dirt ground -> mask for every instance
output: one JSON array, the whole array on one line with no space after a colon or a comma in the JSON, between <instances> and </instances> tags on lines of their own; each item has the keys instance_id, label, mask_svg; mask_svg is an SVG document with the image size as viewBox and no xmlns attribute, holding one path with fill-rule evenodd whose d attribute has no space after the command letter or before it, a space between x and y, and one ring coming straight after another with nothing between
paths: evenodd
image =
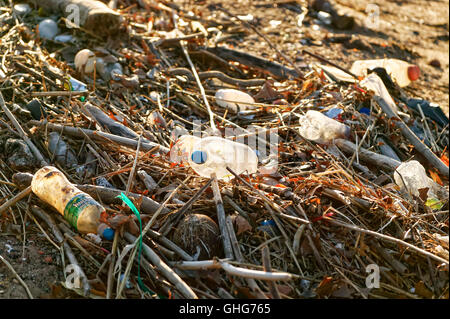
<instances>
[{"instance_id":1,"label":"dirt ground","mask_svg":"<svg viewBox=\"0 0 450 319\"><path fill-rule=\"evenodd\" d=\"M306 49L319 54L344 67L350 68L353 60L389 57L402 59L418 65L421 70L421 78L405 90L410 96L426 99L439 104L448 115L449 101L449 20L449 1L416 0L412 1L354 0L339 0L336 4L337 8L356 18L356 25L352 30L342 31L320 24L312 17L308 15L304 20L302 26L298 26L299 6L287 1L227 1L174 1L186 10L195 10L202 13L203 17L214 19L222 14L208 10L211 4L220 3L231 12L238 15L246 15L250 13L258 20L258 27L277 47L300 67L305 67L307 63L315 61L313 57L301 55L301 50ZM34 297L38 298L55 297L55 284L63 279L60 251L52 246L33 222L27 222L25 240L21 229L12 229L5 224L0 224L0 254L6 258L29 287ZM223 42L239 49L287 64L276 57L275 52L257 35L253 31L243 28L236 37L227 38ZM0 298L27 298L26 291L4 264L0 262ZM376 4L380 10L378 30L370 30L364 26L367 17L366 10L368 4ZM433 66L429 63L436 58L441 66ZM273 20L282 22L276 26L269 23ZM8 216L4 221L11 221Z\"/></svg>"},{"instance_id":2,"label":"dirt ground","mask_svg":"<svg viewBox=\"0 0 450 319\"><path fill-rule=\"evenodd\" d=\"M398 58L418 65L421 70L421 78L405 90L412 97L423 98L440 105L448 115L449 101L449 18L449 1L430 1L426 0L404 1L360 0L340 0L332 2L338 10L355 18L356 25L350 30L340 30L323 25L310 15L305 16L302 26L298 26L298 17L301 12L300 5L287 1L242 0L236 1L210 0L206 1L176 1L181 7L202 12L203 17L216 16L220 17L222 13L212 13L208 8L213 4L220 4L232 13L242 16L252 14L257 21L258 26L276 47L300 67L311 62L318 62L314 58L302 55L301 50L305 49L323 56L349 70L354 60L385 58ZM284 61L278 59L275 53L254 31L242 28L245 34L228 39L224 43L247 52L273 58L277 61L289 65ZM366 11L370 12L370 5L377 5L379 12L379 24L371 29L366 26L368 21L374 21ZM440 67L431 66L430 62L435 59L439 61ZM280 21L282 24L271 26L270 21ZM299 4L307 2L297 1Z\"/></svg>"}]
</instances>

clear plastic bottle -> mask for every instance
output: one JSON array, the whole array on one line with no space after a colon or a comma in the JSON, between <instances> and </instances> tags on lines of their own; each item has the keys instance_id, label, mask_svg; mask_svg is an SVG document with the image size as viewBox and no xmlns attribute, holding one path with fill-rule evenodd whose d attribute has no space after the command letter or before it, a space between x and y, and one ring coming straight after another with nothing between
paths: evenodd
<instances>
[{"instance_id":1,"label":"clear plastic bottle","mask_svg":"<svg viewBox=\"0 0 450 319\"><path fill-rule=\"evenodd\" d=\"M334 139L341 138L345 138L349 137L350 133L350 127L342 123L328 117L322 113L314 110L309 110L305 115L300 117L299 122L300 126L299 131L302 136L307 139L315 142L321 144L327 144L331 143Z\"/></svg>"},{"instance_id":2,"label":"clear plastic bottle","mask_svg":"<svg viewBox=\"0 0 450 319\"><path fill-rule=\"evenodd\" d=\"M218 179L229 181L235 176L229 172L226 167L231 168L237 175L246 172L250 174L257 172L258 158L256 152L246 145L219 137L213 136L203 138L187 135L182 135L171 150L170 155L171 161L176 162L187 162L196 173L203 177L211 177L212 173L215 173Z\"/></svg>"},{"instance_id":3,"label":"clear plastic bottle","mask_svg":"<svg viewBox=\"0 0 450 319\"><path fill-rule=\"evenodd\" d=\"M404 87L408 86L411 82L417 80L420 75L420 70L418 66L410 64L408 62L396 59L379 59L375 60L362 60L354 62L350 71L354 74L360 76L366 76L368 68L369 70L379 67L386 69L386 71L397 83L400 87Z\"/></svg>"},{"instance_id":4,"label":"clear plastic bottle","mask_svg":"<svg viewBox=\"0 0 450 319\"><path fill-rule=\"evenodd\" d=\"M63 173L56 168L51 166L45 166L35 173L31 182L32 190L34 194L54 208L76 229L82 233L97 233L100 225L100 216L106 209L102 206L89 195L83 192L70 183ZM102 232L106 231L102 228Z\"/></svg>"},{"instance_id":5,"label":"clear plastic bottle","mask_svg":"<svg viewBox=\"0 0 450 319\"><path fill-rule=\"evenodd\" d=\"M394 173L394 179L396 184L400 187L402 191L409 192L416 196L420 196L419 190L424 188L428 188L428 197L432 197L439 198L448 197L448 192L446 195L445 189L431 179L427 175L424 167L416 160L412 160L401 164Z\"/></svg>"},{"instance_id":6,"label":"clear plastic bottle","mask_svg":"<svg viewBox=\"0 0 450 319\"><path fill-rule=\"evenodd\" d=\"M388 104L395 113L396 113L400 112L395 102L389 93L381 78L375 73L371 73L364 79L360 82L360 86L368 90L373 91L375 95L383 98Z\"/></svg>"}]
</instances>

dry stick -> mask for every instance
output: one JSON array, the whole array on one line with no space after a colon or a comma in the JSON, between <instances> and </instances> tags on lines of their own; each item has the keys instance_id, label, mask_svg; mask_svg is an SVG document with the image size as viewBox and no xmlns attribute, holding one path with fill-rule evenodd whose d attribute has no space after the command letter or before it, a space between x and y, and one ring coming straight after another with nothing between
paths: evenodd
<instances>
[{"instance_id":1,"label":"dry stick","mask_svg":"<svg viewBox=\"0 0 450 319\"><path fill-rule=\"evenodd\" d=\"M27 285L18 274L9 262L1 255L0 254L0 259L8 268L15 276L19 281L25 289L30 299L34 299Z\"/></svg>"},{"instance_id":2,"label":"dry stick","mask_svg":"<svg viewBox=\"0 0 450 319\"><path fill-rule=\"evenodd\" d=\"M190 66L202 96L210 118L210 125L213 131L216 133L217 129L214 122L214 114L212 111L207 98L206 95L205 91L201 83L201 81L197 72L194 65L191 60L188 52L185 45L185 41L180 41L180 45L185 56ZM176 25L176 20L175 23Z\"/></svg>"},{"instance_id":3,"label":"dry stick","mask_svg":"<svg viewBox=\"0 0 450 319\"><path fill-rule=\"evenodd\" d=\"M302 51L303 55L305 53L315 58L324 63L326 63L332 66L337 68L342 71L350 75L356 79L358 79L358 76L357 76L348 70L336 64L321 56L308 51L308 50L303 49Z\"/></svg>"},{"instance_id":4,"label":"dry stick","mask_svg":"<svg viewBox=\"0 0 450 319\"><path fill-rule=\"evenodd\" d=\"M117 247L118 245L119 231L115 231L114 236L112 251L111 252L108 256L110 256L110 263L108 271L107 284L107 288L106 299L111 299L112 297L112 292L114 276L113 274L114 270L116 255Z\"/></svg>"},{"instance_id":5,"label":"dry stick","mask_svg":"<svg viewBox=\"0 0 450 319\"><path fill-rule=\"evenodd\" d=\"M356 226L351 225L334 220L328 217L324 217L324 219L337 226L341 226L352 230L368 234L382 239L388 241L405 246L423 255L431 258L441 263L448 265L449 261L444 259L429 252L423 249L417 247L402 240L386 235L378 233L374 231L369 230L360 228Z\"/></svg>"},{"instance_id":6,"label":"dry stick","mask_svg":"<svg viewBox=\"0 0 450 319\"><path fill-rule=\"evenodd\" d=\"M54 221L53 218L37 206L32 206L31 208L32 212L44 221L50 228L56 239L59 243L63 245L65 254L66 254L71 264L77 266L78 270L78 274L80 277L82 283L84 296L89 296L90 292L90 285L86 276L86 275L80 266L69 244L65 241L63 236L61 232Z\"/></svg>"},{"instance_id":7,"label":"dry stick","mask_svg":"<svg viewBox=\"0 0 450 319\"><path fill-rule=\"evenodd\" d=\"M227 10L221 7L217 6L216 8L221 11L232 17L233 17L242 23L247 27L250 28L261 37L262 37L271 48L277 52L277 54L290 64L292 65L292 66L298 74L298 75L302 80L303 78L302 73L291 59L284 54L274 46L270 40L255 27L247 22L241 19L237 16L231 13Z\"/></svg>"},{"instance_id":8,"label":"dry stick","mask_svg":"<svg viewBox=\"0 0 450 319\"><path fill-rule=\"evenodd\" d=\"M408 268L399 261L396 259L390 254L381 246L375 241L372 244L376 251L400 274L403 275L408 271Z\"/></svg>"},{"instance_id":9,"label":"dry stick","mask_svg":"<svg viewBox=\"0 0 450 319\"><path fill-rule=\"evenodd\" d=\"M191 288L154 252L149 246L144 243L142 246L144 255L148 258L153 265L181 292L185 298L198 299L198 298ZM125 232L124 236L128 241L134 243L139 239L127 232Z\"/></svg>"},{"instance_id":10,"label":"dry stick","mask_svg":"<svg viewBox=\"0 0 450 319\"><path fill-rule=\"evenodd\" d=\"M86 129L83 129L71 126L68 126L50 123L45 120L43 121L32 120L27 123L38 126L46 127L51 130L64 133L71 136L84 138L85 135L93 140L103 142L112 142L128 147L135 149L138 145L138 141L128 138L104 132ZM160 151L165 154L170 153L168 148L153 142L142 142L141 147L143 151L147 151L151 150L155 147L158 147L158 151Z\"/></svg>"},{"instance_id":11,"label":"dry stick","mask_svg":"<svg viewBox=\"0 0 450 319\"><path fill-rule=\"evenodd\" d=\"M209 186L212 183L213 179L211 178L197 193L193 195L191 199L187 202L184 205L177 213L173 218L170 215L168 222L162 226L159 230L159 231L163 236L167 235L170 230L168 227L174 218L176 224L180 219L181 219L183 215L192 205L203 193Z\"/></svg>"},{"instance_id":12,"label":"dry stick","mask_svg":"<svg viewBox=\"0 0 450 319\"><path fill-rule=\"evenodd\" d=\"M228 273L237 276L247 278L260 280L275 281L287 281L298 278L298 276L289 273L283 272L268 272L257 270L243 268L234 266L228 263L229 259L224 259L220 260L189 261L178 262L172 263L176 268L186 270L218 269L222 269Z\"/></svg>"},{"instance_id":13,"label":"dry stick","mask_svg":"<svg viewBox=\"0 0 450 319\"><path fill-rule=\"evenodd\" d=\"M367 150L363 148L359 148L359 158L361 161L369 163L386 170L392 171L396 169L402 163L387 156L375 153ZM338 146L344 153L349 154L354 154L355 150L358 146L350 141L343 139L336 139L334 142L336 146Z\"/></svg>"},{"instance_id":14,"label":"dry stick","mask_svg":"<svg viewBox=\"0 0 450 319\"><path fill-rule=\"evenodd\" d=\"M40 152L27 135L19 123L14 116L6 106L2 93L0 91L0 105L16 129L19 133L21 137L29 147L42 166L44 166L48 165L48 163L44 158Z\"/></svg>"},{"instance_id":15,"label":"dry stick","mask_svg":"<svg viewBox=\"0 0 450 319\"><path fill-rule=\"evenodd\" d=\"M171 249L182 258L187 261L191 261L195 259L187 253L181 248L161 234L153 230L149 229L148 228L147 234L151 237L159 242L165 246Z\"/></svg>"},{"instance_id":16,"label":"dry stick","mask_svg":"<svg viewBox=\"0 0 450 319\"><path fill-rule=\"evenodd\" d=\"M133 181L135 174L137 162L139 157L139 153L142 139L142 135L140 135L139 138L134 161L132 169L129 176L128 182L126 187L126 191L125 195L129 195L128 194L132 186Z\"/></svg>"},{"instance_id":17,"label":"dry stick","mask_svg":"<svg viewBox=\"0 0 450 319\"><path fill-rule=\"evenodd\" d=\"M401 119L396 116L394 112L386 101L382 97L375 95L373 98L379 105L384 112L385 112L389 119L396 119L395 123L400 129L402 133L426 159L442 174L448 178L449 176L449 168L428 148L411 130Z\"/></svg>"},{"instance_id":18,"label":"dry stick","mask_svg":"<svg viewBox=\"0 0 450 319\"><path fill-rule=\"evenodd\" d=\"M375 125L375 121L373 121L370 126L366 129L365 133L361 139L362 140L358 143L357 139L356 141L357 145L356 150L352 156L349 162L348 166L350 169L350 167L355 159L356 156L357 160L357 163L359 163L359 153L362 145L368 134L373 128ZM355 136L358 137L358 135Z\"/></svg>"},{"instance_id":19,"label":"dry stick","mask_svg":"<svg viewBox=\"0 0 450 319\"><path fill-rule=\"evenodd\" d=\"M31 186L28 186L27 188L23 190L15 196L9 200L1 206L0 207L0 214L1 214L7 210L10 207L14 205L19 201L28 195L32 192Z\"/></svg>"},{"instance_id":20,"label":"dry stick","mask_svg":"<svg viewBox=\"0 0 450 319\"><path fill-rule=\"evenodd\" d=\"M269 272L271 272L270 253L269 249L267 245L263 245L265 246L262 249L262 256L263 266L264 271ZM269 288L270 291L273 299L281 299L279 292L275 283L273 282L268 282Z\"/></svg>"},{"instance_id":21,"label":"dry stick","mask_svg":"<svg viewBox=\"0 0 450 319\"><path fill-rule=\"evenodd\" d=\"M236 259L239 262L244 264L245 260L240 249L239 245L232 223L231 216L227 216L227 227L229 232L230 238ZM259 298L260 297L264 299L268 299L268 298L260 288L254 279L248 278L246 280L249 286L254 292L259 294Z\"/></svg>"},{"instance_id":22,"label":"dry stick","mask_svg":"<svg viewBox=\"0 0 450 319\"><path fill-rule=\"evenodd\" d=\"M233 259L234 258L231 243L230 236L226 224L226 217L224 207L219 188L217 178L215 172L211 175L213 180L212 183L212 187L214 195L214 200L216 204L216 208L217 212L219 226L221 233L222 240L224 248L225 257Z\"/></svg>"}]
</instances>

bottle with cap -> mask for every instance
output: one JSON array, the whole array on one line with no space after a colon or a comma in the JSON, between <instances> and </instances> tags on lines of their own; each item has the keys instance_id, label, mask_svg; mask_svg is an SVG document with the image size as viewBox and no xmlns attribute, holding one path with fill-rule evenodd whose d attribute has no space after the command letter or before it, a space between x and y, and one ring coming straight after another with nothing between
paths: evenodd
<instances>
[{"instance_id":1,"label":"bottle with cap","mask_svg":"<svg viewBox=\"0 0 450 319\"><path fill-rule=\"evenodd\" d=\"M307 139L315 142L321 144L327 144L331 143L334 139L341 138L348 138L350 134L350 127L342 123L330 118L322 113L314 110L308 110L307 113L299 118L299 122L300 126L299 131L302 136Z\"/></svg>"},{"instance_id":2,"label":"bottle with cap","mask_svg":"<svg viewBox=\"0 0 450 319\"><path fill-rule=\"evenodd\" d=\"M56 168L51 166L45 166L37 171L34 175L31 184L33 193L46 203L53 207L78 231L85 234L92 233L96 233L102 236L106 239L111 239L115 231L104 224L100 223L101 214L105 212L104 206L102 206L89 195L80 190L74 185L70 183L64 174Z\"/></svg>"},{"instance_id":3,"label":"bottle with cap","mask_svg":"<svg viewBox=\"0 0 450 319\"><path fill-rule=\"evenodd\" d=\"M419 66L408 63L408 62L396 59L377 59L375 60L362 60L354 62L350 71L354 74L358 76L365 76L368 74L367 70L372 70L376 68L384 68L389 75L394 79L400 87L405 87L409 85L412 81L416 81L420 75L420 71Z\"/></svg>"},{"instance_id":4,"label":"bottle with cap","mask_svg":"<svg viewBox=\"0 0 450 319\"><path fill-rule=\"evenodd\" d=\"M191 168L200 176L209 178L214 172L219 180L228 181L235 177L227 170L227 166L237 174L247 172L250 174L257 172L258 158L256 152L247 145L215 136L211 136L203 138L188 135L184 135L180 137L172 148L170 154L170 158L172 162L183 162L188 163Z\"/></svg>"}]
</instances>

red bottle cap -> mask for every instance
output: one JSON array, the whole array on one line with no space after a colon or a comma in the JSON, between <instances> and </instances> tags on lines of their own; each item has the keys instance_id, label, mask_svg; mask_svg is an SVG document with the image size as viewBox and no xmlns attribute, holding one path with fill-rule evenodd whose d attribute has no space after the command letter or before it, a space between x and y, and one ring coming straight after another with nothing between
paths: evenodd
<instances>
[{"instance_id":1,"label":"red bottle cap","mask_svg":"<svg viewBox=\"0 0 450 319\"><path fill-rule=\"evenodd\" d=\"M415 65L410 65L407 70L408 74L408 78L412 81L416 81L419 77L420 75L420 71L419 67Z\"/></svg>"}]
</instances>

